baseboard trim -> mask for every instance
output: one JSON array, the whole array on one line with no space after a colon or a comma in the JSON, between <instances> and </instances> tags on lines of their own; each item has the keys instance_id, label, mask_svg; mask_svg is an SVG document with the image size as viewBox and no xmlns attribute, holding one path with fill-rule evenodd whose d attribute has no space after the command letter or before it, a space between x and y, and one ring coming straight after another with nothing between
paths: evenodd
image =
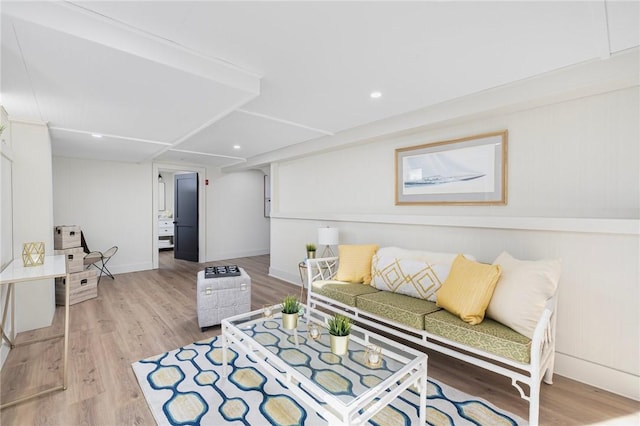
<instances>
[{"instance_id":1,"label":"baseboard trim","mask_svg":"<svg viewBox=\"0 0 640 426\"><path fill-rule=\"evenodd\" d=\"M299 275L293 274L286 271L277 269L270 266L268 274L271 277L279 279L295 285L297 286L301 286L300 277Z\"/></svg>"},{"instance_id":2,"label":"baseboard trim","mask_svg":"<svg viewBox=\"0 0 640 426\"><path fill-rule=\"evenodd\" d=\"M145 263L140 263L120 265L115 265L107 264L109 271L114 274L118 274L125 273L149 270L153 269L153 265L152 262L143 262ZM92 269L100 272L98 269L92 268Z\"/></svg>"},{"instance_id":3,"label":"baseboard trim","mask_svg":"<svg viewBox=\"0 0 640 426\"><path fill-rule=\"evenodd\" d=\"M640 388L638 385L640 381L639 376L613 369L612 368L556 352L555 361L555 372L560 375L628 398L640 401Z\"/></svg>"},{"instance_id":4,"label":"baseboard trim","mask_svg":"<svg viewBox=\"0 0 640 426\"><path fill-rule=\"evenodd\" d=\"M207 257L206 263L207 262L234 259L238 258L265 255L270 253L269 248L265 248L261 249L251 250L245 251L229 252L225 252L215 253Z\"/></svg>"}]
</instances>

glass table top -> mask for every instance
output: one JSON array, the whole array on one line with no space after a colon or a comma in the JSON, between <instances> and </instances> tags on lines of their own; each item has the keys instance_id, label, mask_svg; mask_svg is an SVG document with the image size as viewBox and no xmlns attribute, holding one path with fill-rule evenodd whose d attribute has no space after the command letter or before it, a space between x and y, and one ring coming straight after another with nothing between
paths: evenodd
<instances>
[{"instance_id":1,"label":"glass table top","mask_svg":"<svg viewBox=\"0 0 640 426\"><path fill-rule=\"evenodd\" d=\"M288 368L294 369L304 377L302 385L308 380L346 405L372 392L379 386L389 386L389 381L395 382L401 380L416 368L408 365L427 356L423 353L412 349L354 325L349 339L348 350L345 355L335 355L330 350L330 336L323 322L327 315L315 310L310 319L300 315L296 331L283 329L281 314L276 306L271 317L267 319L261 310L238 316L225 320L231 327L233 333L249 347L255 346L254 342L275 355L283 364L273 366L284 374ZM313 323L320 334L317 339L312 338L309 327ZM377 359L378 363L365 362L365 356L371 356ZM382 352L376 352L377 356L369 353L377 346Z\"/></svg>"}]
</instances>

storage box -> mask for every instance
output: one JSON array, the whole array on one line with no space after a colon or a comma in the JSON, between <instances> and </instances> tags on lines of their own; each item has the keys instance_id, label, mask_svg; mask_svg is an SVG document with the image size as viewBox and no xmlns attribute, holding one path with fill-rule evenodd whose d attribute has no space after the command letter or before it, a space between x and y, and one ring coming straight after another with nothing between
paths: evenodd
<instances>
[{"instance_id":1,"label":"storage box","mask_svg":"<svg viewBox=\"0 0 640 426\"><path fill-rule=\"evenodd\" d=\"M84 251L82 247L73 248L62 250L54 250L54 254L59 255L65 255L67 272L70 273L82 272L84 268L83 260L85 255Z\"/></svg>"},{"instance_id":2,"label":"storage box","mask_svg":"<svg viewBox=\"0 0 640 426\"><path fill-rule=\"evenodd\" d=\"M97 271L93 270L89 270L81 272L69 274L70 286L70 305L72 305L83 301L97 297ZM55 278L55 297L57 305L65 305L65 286L67 285L66 278Z\"/></svg>"},{"instance_id":3,"label":"storage box","mask_svg":"<svg viewBox=\"0 0 640 426\"><path fill-rule=\"evenodd\" d=\"M81 245L81 228L78 226L68 226L64 225L62 226L56 226L54 229L54 249L59 250L71 248L80 247Z\"/></svg>"},{"instance_id":4,"label":"storage box","mask_svg":"<svg viewBox=\"0 0 640 426\"><path fill-rule=\"evenodd\" d=\"M203 271L199 271L197 275L197 297L198 323L202 331L206 327L220 324L222 319L243 313L249 312L251 307L251 277L240 267L241 275L228 277L206 279Z\"/></svg>"}]
</instances>

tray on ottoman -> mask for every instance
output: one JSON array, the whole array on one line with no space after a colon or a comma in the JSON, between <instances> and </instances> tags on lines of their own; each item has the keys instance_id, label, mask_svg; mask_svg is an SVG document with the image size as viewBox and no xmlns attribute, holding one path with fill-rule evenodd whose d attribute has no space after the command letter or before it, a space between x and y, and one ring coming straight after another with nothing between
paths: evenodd
<instances>
[{"instance_id":1,"label":"tray on ottoman","mask_svg":"<svg viewBox=\"0 0 640 426\"><path fill-rule=\"evenodd\" d=\"M239 268L239 275L235 276L226 275L215 278L205 278L205 271L199 271L197 275L197 300L198 324L202 331L206 327L220 324L223 318L245 313L250 311L251 303L251 277L241 268Z\"/></svg>"},{"instance_id":2,"label":"tray on ottoman","mask_svg":"<svg viewBox=\"0 0 640 426\"><path fill-rule=\"evenodd\" d=\"M205 278L216 278L234 276L241 276L240 268L236 265L228 265L226 266L215 266L205 267Z\"/></svg>"}]
</instances>

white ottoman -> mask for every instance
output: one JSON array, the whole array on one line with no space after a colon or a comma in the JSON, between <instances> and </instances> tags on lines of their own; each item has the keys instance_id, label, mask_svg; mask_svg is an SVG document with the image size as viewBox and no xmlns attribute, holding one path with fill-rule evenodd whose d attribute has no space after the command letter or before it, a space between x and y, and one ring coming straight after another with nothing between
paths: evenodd
<instances>
[{"instance_id":1,"label":"white ottoman","mask_svg":"<svg viewBox=\"0 0 640 426\"><path fill-rule=\"evenodd\" d=\"M202 331L207 327L220 324L222 319L239 314L249 312L251 305L251 277L240 267L241 276L211 278L205 279L204 275L204 271L199 271L197 275L197 301L198 323Z\"/></svg>"}]
</instances>

